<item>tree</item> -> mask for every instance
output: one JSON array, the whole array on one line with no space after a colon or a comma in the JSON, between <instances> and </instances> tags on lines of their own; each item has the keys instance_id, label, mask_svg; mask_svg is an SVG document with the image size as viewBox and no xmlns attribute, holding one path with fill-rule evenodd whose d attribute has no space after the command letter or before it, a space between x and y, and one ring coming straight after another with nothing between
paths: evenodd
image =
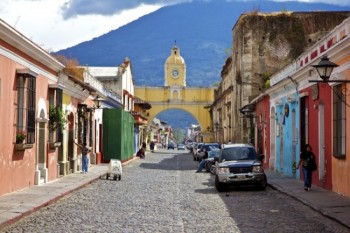
<instances>
[{"instance_id":1,"label":"tree","mask_svg":"<svg viewBox=\"0 0 350 233\"><path fill-rule=\"evenodd\" d=\"M183 142L185 138L185 134L183 130L184 129L175 128L173 131L173 136L177 143L183 143Z\"/></svg>"}]
</instances>

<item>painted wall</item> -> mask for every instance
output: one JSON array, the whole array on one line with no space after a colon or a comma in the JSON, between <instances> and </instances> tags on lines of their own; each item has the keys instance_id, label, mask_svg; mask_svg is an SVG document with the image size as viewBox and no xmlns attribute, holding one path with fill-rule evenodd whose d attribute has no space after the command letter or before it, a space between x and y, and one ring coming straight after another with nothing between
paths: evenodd
<instances>
[{"instance_id":1,"label":"painted wall","mask_svg":"<svg viewBox=\"0 0 350 233\"><path fill-rule=\"evenodd\" d=\"M103 156L104 162L108 162L112 159L118 159L122 161L126 161L133 157L134 153L134 149L133 144L134 120L132 114L128 113L121 109L103 109L103 142L104 152Z\"/></svg>"},{"instance_id":2,"label":"painted wall","mask_svg":"<svg viewBox=\"0 0 350 233\"><path fill-rule=\"evenodd\" d=\"M255 142L255 146L259 154L263 154L265 156L264 163L264 168L267 169L269 168L270 152L270 114L268 110L269 108L270 103L270 99L268 95L266 95L261 101L256 104L256 118L255 120L256 124L256 128L257 136Z\"/></svg>"},{"instance_id":3,"label":"painted wall","mask_svg":"<svg viewBox=\"0 0 350 233\"><path fill-rule=\"evenodd\" d=\"M332 140L328 140L332 138L332 116L332 97L331 99L332 91L328 84L315 84L305 90L309 93L307 100L308 102L308 109L309 135L308 140L313 149L314 154L316 155L316 159L318 166L318 170L313 173L313 182L314 184L330 190L332 189L332 164L331 166L332 158Z\"/></svg>"},{"instance_id":4,"label":"painted wall","mask_svg":"<svg viewBox=\"0 0 350 233\"><path fill-rule=\"evenodd\" d=\"M17 108L17 94L16 90L17 86L16 81L16 68L24 68L1 54L0 55L0 110L1 129L0 136L0 195L11 192L34 185L35 159L35 147L22 151L15 151L14 147L16 131L15 113Z\"/></svg>"},{"instance_id":5,"label":"painted wall","mask_svg":"<svg viewBox=\"0 0 350 233\"><path fill-rule=\"evenodd\" d=\"M350 116L350 94L346 94L346 100L347 106L345 107L346 111L346 159L338 159L332 156L332 185L333 191L346 196L350 197L350 142L350 138L349 134L350 130L350 122L349 124ZM341 60L335 62L339 65L338 69L343 70L343 79L348 79L350 76L350 67L349 69L350 54ZM349 82L346 89L349 91Z\"/></svg>"},{"instance_id":6,"label":"painted wall","mask_svg":"<svg viewBox=\"0 0 350 233\"><path fill-rule=\"evenodd\" d=\"M0 53L0 79L1 84L0 101L0 119L2 123L2 129L0 135L0 184L0 195L28 187L34 185L35 178L37 145L38 140L44 140L45 144L47 141L47 131L44 133L45 137L41 139L37 138L38 123L36 123L36 143L34 143L32 148L20 151L14 149L16 130L17 90L17 86L16 69L24 69L27 68L4 56ZM48 99L47 101L48 84L49 82L47 78L42 75L38 75L36 79L36 108L35 118L38 118L41 110L47 113ZM48 181L52 180L57 178L57 151L47 151L46 166L48 169ZM39 102L44 102L44 105L42 109L38 109ZM0 52L3 51L0 46ZM31 58L28 60L34 62Z\"/></svg>"}]
</instances>

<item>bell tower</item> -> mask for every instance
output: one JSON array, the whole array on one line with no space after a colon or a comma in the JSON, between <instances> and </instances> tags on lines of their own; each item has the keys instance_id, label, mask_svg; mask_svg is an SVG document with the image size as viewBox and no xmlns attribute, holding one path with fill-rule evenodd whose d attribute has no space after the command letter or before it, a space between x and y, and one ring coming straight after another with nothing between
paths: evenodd
<instances>
[{"instance_id":1,"label":"bell tower","mask_svg":"<svg viewBox=\"0 0 350 233\"><path fill-rule=\"evenodd\" d=\"M184 60L181 56L180 53L180 49L176 46L176 42L175 41L175 45L172 47L170 56L167 59L165 63L164 69L164 73L165 81L164 86L186 86L186 65Z\"/></svg>"}]
</instances>

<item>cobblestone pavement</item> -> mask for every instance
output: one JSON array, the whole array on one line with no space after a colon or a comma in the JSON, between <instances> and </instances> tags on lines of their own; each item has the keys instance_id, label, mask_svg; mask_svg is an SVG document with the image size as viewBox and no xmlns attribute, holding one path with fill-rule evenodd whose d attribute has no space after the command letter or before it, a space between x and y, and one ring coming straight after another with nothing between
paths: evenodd
<instances>
[{"instance_id":1,"label":"cobblestone pavement","mask_svg":"<svg viewBox=\"0 0 350 233\"><path fill-rule=\"evenodd\" d=\"M348 232L348 229L325 217L299 202L270 188L265 191L257 191L251 188L234 188L222 193L217 192L214 185L214 177L208 173L194 173L199 163L192 160L192 155L185 152L171 151L161 151L156 153L148 154L145 159L136 160L123 168L123 175L121 181L108 180L102 179L66 196L48 207L43 208L29 216L2 230L1 232L109 232L189 232L271 232L275 233L282 232Z\"/></svg>"}]
</instances>

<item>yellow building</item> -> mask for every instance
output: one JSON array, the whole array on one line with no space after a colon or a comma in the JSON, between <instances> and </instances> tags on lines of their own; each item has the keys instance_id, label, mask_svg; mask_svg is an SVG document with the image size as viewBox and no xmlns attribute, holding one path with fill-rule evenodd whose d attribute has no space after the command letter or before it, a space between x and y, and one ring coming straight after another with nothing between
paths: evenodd
<instances>
[{"instance_id":1,"label":"yellow building","mask_svg":"<svg viewBox=\"0 0 350 233\"><path fill-rule=\"evenodd\" d=\"M166 60L164 67L164 87L141 87L135 86L135 95L149 103L153 107L148 111L149 117L149 122L160 113L167 110L174 109L184 110L193 116L198 122L201 127L202 140L208 142L213 140L213 136L212 129L213 129L209 106L214 102L214 87L186 87L186 65L185 61L180 54L180 50L177 46L173 46L170 55Z\"/></svg>"}]
</instances>

